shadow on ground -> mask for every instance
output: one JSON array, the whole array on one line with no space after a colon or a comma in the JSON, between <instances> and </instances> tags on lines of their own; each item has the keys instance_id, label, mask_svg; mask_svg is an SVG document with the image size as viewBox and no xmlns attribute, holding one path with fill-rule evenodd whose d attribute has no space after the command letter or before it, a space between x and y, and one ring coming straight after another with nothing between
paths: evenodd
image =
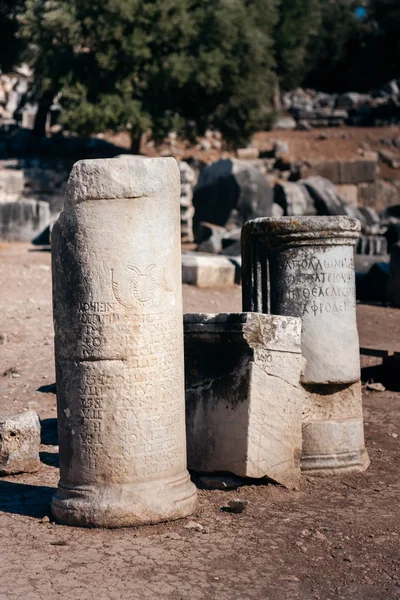
<instances>
[{"instance_id":1,"label":"shadow on ground","mask_svg":"<svg viewBox=\"0 0 400 600\"><path fill-rule=\"evenodd\" d=\"M41 444L45 445L54 446L58 446L57 418L49 418L41 420Z\"/></svg>"},{"instance_id":2,"label":"shadow on ground","mask_svg":"<svg viewBox=\"0 0 400 600\"><path fill-rule=\"evenodd\" d=\"M49 508L52 497L56 490L55 488L46 486L36 486L6 481L0 482L0 512L22 515L40 519L49 514Z\"/></svg>"}]
</instances>

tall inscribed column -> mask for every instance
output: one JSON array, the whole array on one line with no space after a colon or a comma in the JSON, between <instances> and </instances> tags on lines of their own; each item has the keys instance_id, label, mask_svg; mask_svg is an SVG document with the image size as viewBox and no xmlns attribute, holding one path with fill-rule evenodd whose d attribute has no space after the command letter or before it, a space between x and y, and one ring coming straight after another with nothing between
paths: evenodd
<instances>
[{"instance_id":1,"label":"tall inscribed column","mask_svg":"<svg viewBox=\"0 0 400 600\"><path fill-rule=\"evenodd\" d=\"M59 521L72 525L116 527L153 523L187 516L195 509L196 493L186 469L180 234L180 177L176 160L168 158L154 159L123 157L116 159L84 160L75 164L68 183L64 209L52 231L53 293L60 458L60 483L52 502L52 513Z\"/></svg>"}]
</instances>

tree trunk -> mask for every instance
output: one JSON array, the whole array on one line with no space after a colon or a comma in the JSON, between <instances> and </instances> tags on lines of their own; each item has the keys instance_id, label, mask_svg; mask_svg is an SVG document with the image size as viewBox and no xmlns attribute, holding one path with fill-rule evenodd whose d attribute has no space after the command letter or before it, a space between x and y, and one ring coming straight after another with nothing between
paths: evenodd
<instances>
[{"instance_id":1,"label":"tree trunk","mask_svg":"<svg viewBox=\"0 0 400 600\"><path fill-rule=\"evenodd\" d=\"M51 92L44 92L39 101L38 111L36 115L35 120L33 131L34 135L40 137L44 137L46 133L46 122L48 113L53 102L54 94L55 93Z\"/></svg>"},{"instance_id":2,"label":"tree trunk","mask_svg":"<svg viewBox=\"0 0 400 600\"><path fill-rule=\"evenodd\" d=\"M282 106L281 97L280 86L278 78L276 76L274 86L274 110L278 113L282 111Z\"/></svg>"},{"instance_id":3,"label":"tree trunk","mask_svg":"<svg viewBox=\"0 0 400 600\"><path fill-rule=\"evenodd\" d=\"M130 149L131 153L137 155L141 154L141 145L143 133L142 131L137 131L139 132L132 132L131 135L131 145Z\"/></svg>"}]
</instances>

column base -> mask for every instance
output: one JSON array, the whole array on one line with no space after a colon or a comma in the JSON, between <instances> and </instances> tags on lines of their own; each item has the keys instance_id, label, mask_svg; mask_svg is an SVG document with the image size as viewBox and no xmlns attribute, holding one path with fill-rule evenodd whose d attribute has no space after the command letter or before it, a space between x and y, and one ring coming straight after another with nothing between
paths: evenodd
<instances>
[{"instance_id":1,"label":"column base","mask_svg":"<svg viewBox=\"0 0 400 600\"><path fill-rule=\"evenodd\" d=\"M51 503L51 512L55 519L61 523L73 526L115 528L154 524L161 522L183 518L193 513L197 505L196 489L190 480L188 472L181 476L142 483L130 483L124 484L69 486L60 483Z\"/></svg>"},{"instance_id":2,"label":"column base","mask_svg":"<svg viewBox=\"0 0 400 600\"><path fill-rule=\"evenodd\" d=\"M324 476L355 472L363 472L368 468L370 461L364 442L363 422L362 418L353 418L310 422L303 426L303 451L301 461L301 470L308 474Z\"/></svg>"}]
</instances>

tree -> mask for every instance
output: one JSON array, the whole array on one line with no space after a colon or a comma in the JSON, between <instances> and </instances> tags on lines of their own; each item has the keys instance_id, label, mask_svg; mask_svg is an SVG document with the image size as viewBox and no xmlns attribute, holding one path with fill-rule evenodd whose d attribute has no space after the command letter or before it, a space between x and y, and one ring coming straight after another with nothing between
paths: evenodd
<instances>
[{"instance_id":1,"label":"tree","mask_svg":"<svg viewBox=\"0 0 400 600\"><path fill-rule=\"evenodd\" d=\"M368 42L374 46L374 71L377 75L379 80L377 84L381 84L393 78L400 78L400 39L399 35L400 25L400 3L396 0L371 0L367 9L367 13L371 26L371 33Z\"/></svg>"},{"instance_id":2,"label":"tree","mask_svg":"<svg viewBox=\"0 0 400 600\"><path fill-rule=\"evenodd\" d=\"M25 43L20 33L20 18L23 13L25 4L24 0L0 0L0 71L6 72L11 70L19 61L22 53L25 47Z\"/></svg>"},{"instance_id":3,"label":"tree","mask_svg":"<svg viewBox=\"0 0 400 600\"><path fill-rule=\"evenodd\" d=\"M305 84L311 87L328 92L336 92L352 90L363 90L368 87L372 80L371 73L371 58L373 53L372 48L366 41L370 25L358 17L356 9L361 2L348 0L321 0L321 22L318 34L310 39L307 56L307 75L305 79Z\"/></svg>"},{"instance_id":4,"label":"tree","mask_svg":"<svg viewBox=\"0 0 400 600\"><path fill-rule=\"evenodd\" d=\"M194 138L208 128L218 128L228 142L239 143L247 139L260 126L266 104L270 102L273 84L272 34L275 21L275 0L29 0L27 30L32 35L37 48L35 68L40 75L36 91L42 97L62 90L63 120L66 127L85 135L107 129L130 128L134 151L142 131L151 128L154 138L161 138L172 129L187 137Z\"/></svg>"},{"instance_id":5,"label":"tree","mask_svg":"<svg viewBox=\"0 0 400 600\"><path fill-rule=\"evenodd\" d=\"M291 89L301 84L307 69L307 50L311 39L317 36L320 23L320 0L280 0L279 9L279 19L275 28L275 45L277 69L277 74L280 85L286 90Z\"/></svg>"}]
</instances>

